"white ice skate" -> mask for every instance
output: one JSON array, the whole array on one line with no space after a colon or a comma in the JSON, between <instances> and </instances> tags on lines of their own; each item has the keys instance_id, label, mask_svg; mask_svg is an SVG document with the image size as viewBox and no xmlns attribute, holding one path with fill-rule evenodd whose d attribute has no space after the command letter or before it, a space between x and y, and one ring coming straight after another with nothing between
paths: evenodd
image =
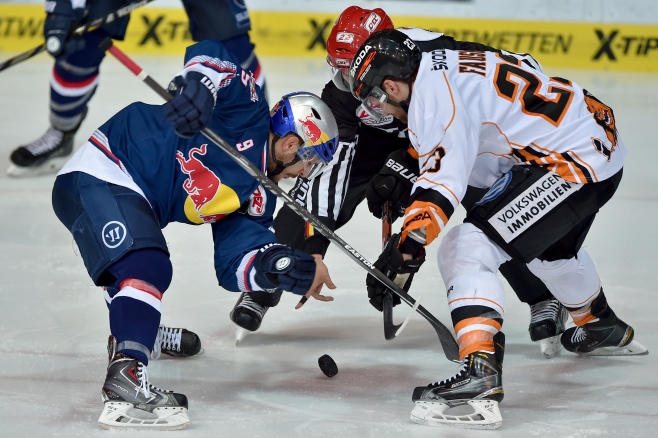
<instances>
[{"instance_id":1,"label":"white ice skate","mask_svg":"<svg viewBox=\"0 0 658 438\"><path fill-rule=\"evenodd\" d=\"M121 402L105 402L103 410L98 420L100 426L106 429L140 429L163 430L175 430L182 429L188 426L190 421L187 413L187 409L183 407L168 407L154 408L152 411L158 418L140 418L136 417L143 411L135 411L133 403ZM133 409L133 417L128 413Z\"/></svg>"},{"instance_id":2,"label":"white ice skate","mask_svg":"<svg viewBox=\"0 0 658 438\"><path fill-rule=\"evenodd\" d=\"M411 413L411 420L419 424L424 424L434 426L447 426L460 428L479 429L496 429L500 427L502 423L502 417L500 413L497 401L491 400L469 400L464 403L443 402L417 401L414 408ZM457 414L451 415L445 413L448 409L466 404L473 408L474 413L466 414Z\"/></svg>"},{"instance_id":3,"label":"white ice skate","mask_svg":"<svg viewBox=\"0 0 658 438\"><path fill-rule=\"evenodd\" d=\"M502 365L504 353L504 334L500 332L494 336L494 352L479 351L468 355L462 360L460 369L456 375L448 379L422 387L415 388L412 399L416 404L410 415L411 420L419 424L434 426L444 426L474 429L496 429L502 425L502 418L498 405L504 399L504 392L502 386ZM472 408L472 412L462 413L468 407ZM446 412L452 408L456 409L452 412Z\"/></svg>"},{"instance_id":4,"label":"white ice skate","mask_svg":"<svg viewBox=\"0 0 658 438\"><path fill-rule=\"evenodd\" d=\"M100 426L107 429L174 430L185 428L190 422L187 412L188 402L185 395L157 388L149 383L146 366L136 359L124 354L116 352L116 339L110 335L108 347L110 358L108 366L106 379L102 389L103 410L98 420Z\"/></svg>"}]
</instances>

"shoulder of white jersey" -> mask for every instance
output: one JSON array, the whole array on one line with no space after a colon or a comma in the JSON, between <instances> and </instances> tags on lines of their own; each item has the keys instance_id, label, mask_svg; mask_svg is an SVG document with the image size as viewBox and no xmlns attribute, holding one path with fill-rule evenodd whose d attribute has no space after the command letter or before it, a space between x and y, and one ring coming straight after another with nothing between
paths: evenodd
<instances>
[{"instance_id":1,"label":"shoulder of white jersey","mask_svg":"<svg viewBox=\"0 0 658 438\"><path fill-rule=\"evenodd\" d=\"M415 41L430 41L438 38L444 36L444 34L439 32L434 32L419 28L404 27L395 29L403 33Z\"/></svg>"},{"instance_id":2,"label":"shoulder of white jersey","mask_svg":"<svg viewBox=\"0 0 658 438\"><path fill-rule=\"evenodd\" d=\"M519 53L502 50L500 52L505 55L511 56L519 60L523 63L535 70L539 72L544 73L543 66L531 55L527 53Z\"/></svg>"}]
</instances>

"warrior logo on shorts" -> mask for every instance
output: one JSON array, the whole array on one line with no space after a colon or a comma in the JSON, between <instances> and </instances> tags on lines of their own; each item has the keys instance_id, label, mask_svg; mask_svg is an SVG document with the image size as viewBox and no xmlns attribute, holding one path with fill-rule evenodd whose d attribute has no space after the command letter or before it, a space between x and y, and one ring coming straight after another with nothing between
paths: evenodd
<instances>
[{"instance_id":1,"label":"warrior logo on shorts","mask_svg":"<svg viewBox=\"0 0 658 438\"><path fill-rule=\"evenodd\" d=\"M597 124L604 129L608 140L613 144L610 153L614 151L614 146L616 146L618 142L616 125L614 115L611 108L600 101L585 89L583 89L585 100L588 110L592 113Z\"/></svg>"},{"instance_id":2,"label":"warrior logo on shorts","mask_svg":"<svg viewBox=\"0 0 658 438\"><path fill-rule=\"evenodd\" d=\"M109 221L103 228L102 233L102 237L104 245L111 249L116 248L123 242L126 236L126 228L124 224L120 222L116 221Z\"/></svg>"}]
</instances>

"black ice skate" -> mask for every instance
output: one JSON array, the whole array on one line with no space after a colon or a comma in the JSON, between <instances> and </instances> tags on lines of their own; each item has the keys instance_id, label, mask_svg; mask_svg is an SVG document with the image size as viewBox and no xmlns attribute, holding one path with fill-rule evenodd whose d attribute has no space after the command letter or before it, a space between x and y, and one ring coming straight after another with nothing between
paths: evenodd
<instances>
[{"instance_id":1,"label":"black ice skate","mask_svg":"<svg viewBox=\"0 0 658 438\"><path fill-rule=\"evenodd\" d=\"M568 312L564 306L557 300L553 298L535 304L530 306L531 318L529 329L530 338L534 342L538 342L542 353L547 358L552 358L559 352L560 346L560 338L565 329L566 322L568 318Z\"/></svg>"},{"instance_id":2,"label":"black ice skate","mask_svg":"<svg viewBox=\"0 0 658 438\"><path fill-rule=\"evenodd\" d=\"M646 355L649 351L634 339L634 332L633 328L619 319L608 305L603 290L591 305L591 313L596 319L581 326L567 329L562 336L561 343L568 351L584 355L605 356Z\"/></svg>"},{"instance_id":3,"label":"black ice skate","mask_svg":"<svg viewBox=\"0 0 658 438\"><path fill-rule=\"evenodd\" d=\"M197 334L186 329L182 328L171 328L160 324L157 336L151 356L151 359L158 359L161 353L176 357L187 357L197 355L201 355L205 352L202 348L200 339Z\"/></svg>"},{"instance_id":4,"label":"black ice skate","mask_svg":"<svg viewBox=\"0 0 658 438\"><path fill-rule=\"evenodd\" d=\"M238 327L236 330L236 345L243 339L246 334L245 330L252 332L258 330L268 309L277 305L280 299L282 292L280 289L273 292L245 292L241 294L230 314L230 318Z\"/></svg>"},{"instance_id":5,"label":"black ice skate","mask_svg":"<svg viewBox=\"0 0 658 438\"><path fill-rule=\"evenodd\" d=\"M459 372L449 379L422 387L415 388L412 396L415 406L411 413L411 418L415 423L437 426L447 426L463 428L484 429L497 429L502 423L502 418L498 406L503 399L504 395L502 384L502 365L504 353L504 334L500 332L494 336L495 353L480 351L470 354L463 359ZM446 414L447 409L468 404L473 408L474 412L469 414Z\"/></svg>"},{"instance_id":6,"label":"black ice skate","mask_svg":"<svg viewBox=\"0 0 658 438\"><path fill-rule=\"evenodd\" d=\"M98 420L100 426L107 429L115 428L120 429L132 428L137 429L166 430L173 430L185 428L189 423L189 418L187 414L188 402L185 395L157 388L148 382L146 366L136 359L121 353L116 353L116 339L110 335L108 347L110 358L107 370L107 376L102 389L102 399L104 403L104 408ZM128 412L133 408L142 412L141 418L131 416ZM148 413L154 414L147 417Z\"/></svg>"},{"instance_id":7,"label":"black ice skate","mask_svg":"<svg viewBox=\"0 0 658 438\"><path fill-rule=\"evenodd\" d=\"M76 127L67 131L62 131L50 126L42 136L31 143L20 146L11 153L10 158L11 164L7 171L8 176L15 177L25 177L36 176L58 172L68 160L72 154L74 135L78 130L87 113L86 106Z\"/></svg>"}]
</instances>

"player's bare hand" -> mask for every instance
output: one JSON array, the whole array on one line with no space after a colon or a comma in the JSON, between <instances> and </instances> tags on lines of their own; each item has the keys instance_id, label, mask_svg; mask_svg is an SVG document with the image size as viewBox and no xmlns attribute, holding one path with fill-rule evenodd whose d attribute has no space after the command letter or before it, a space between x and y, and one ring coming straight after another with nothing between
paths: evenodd
<instances>
[{"instance_id":1,"label":"player's bare hand","mask_svg":"<svg viewBox=\"0 0 658 438\"><path fill-rule=\"evenodd\" d=\"M317 300L326 302L335 300L332 296L326 296L321 294L322 288L325 284L330 289L335 289L336 287L332 281L329 274L328 269L324 263L321 255L317 254L312 254L316 262L316 270L314 282L309 290L295 307L295 309L301 308L306 301L311 297Z\"/></svg>"}]
</instances>

